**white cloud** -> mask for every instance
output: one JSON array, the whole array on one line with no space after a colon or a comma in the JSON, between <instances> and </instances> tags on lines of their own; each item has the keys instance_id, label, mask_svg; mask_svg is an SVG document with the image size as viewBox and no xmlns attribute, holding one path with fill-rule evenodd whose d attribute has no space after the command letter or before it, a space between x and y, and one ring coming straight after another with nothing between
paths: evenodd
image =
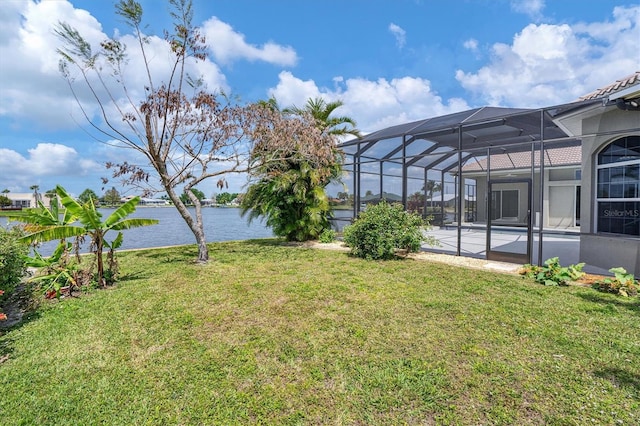
<instances>
[{"instance_id":1,"label":"white cloud","mask_svg":"<svg viewBox=\"0 0 640 426\"><path fill-rule=\"evenodd\" d=\"M398 48L403 48L406 43L406 31L399 26L393 23L391 23L388 28L389 30L393 35L395 37Z\"/></svg>"},{"instance_id":2,"label":"white cloud","mask_svg":"<svg viewBox=\"0 0 640 426\"><path fill-rule=\"evenodd\" d=\"M0 34L10 34L0 39L0 57L7 58L0 69L0 81L12 82L0 92L0 117L9 116L16 120L25 119L44 128L74 128L85 121L73 96L59 71L58 65L60 57L56 51L63 42L52 32L57 22L65 22L77 29L95 50L107 36L102 30L101 24L86 11L74 8L68 1L9 2L8 12L4 7L0 16ZM147 83L143 59L138 44L130 34L121 34L119 39L128 46L129 61L124 74L133 102L137 103L144 95L143 88ZM145 48L156 84L167 81L171 68L168 56L169 49L165 40L151 35ZM187 64L187 72L195 77L203 76L209 90L227 89L226 79L216 64L208 60L199 62L191 61ZM89 116L94 116L99 110L92 94L80 83L76 88L78 97ZM124 100L125 96L117 84L109 85L119 99ZM101 96L105 91L98 91Z\"/></svg>"},{"instance_id":3,"label":"white cloud","mask_svg":"<svg viewBox=\"0 0 640 426\"><path fill-rule=\"evenodd\" d=\"M522 107L546 106L571 101L597 88L608 84L637 70L640 66L637 40L640 40L640 7L615 8L612 21L573 25L530 24L515 36L512 45L498 43L493 45L491 61L476 72L457 71L456 78L463 87L489 104Z\"/></svg>"},{"instance_id":4,"label":"white cloud","mask_svg":"<svg viewBox=\"0 0 640 426\"><path fill-rule=\"evenodd\" d=\"M334 89L319 88L313 80L304 81L286 71L279 74L279 84L269 91L269 96L274 96L281 106L304 105L309 98L320 96L328 101L341 100L344 104L335 114L348 116L356 120L359 129L365 133L375 131L388 126L406 122L468 109L466 101L456 98L445 101L432 90L430 81L422 78L406 77L388 80L382 78L374 81L360 78L345 79L338 77L332 79L335 85Z\"/></svg>"},{"instance_id":5,"label":"white cloud","mask_svg":"<svg viewBox=\"0 0 640 426\"><path fill-rule=\"evenodd\" d=\"M60 144L48 143L38 143L35 148L28 149L26 156L10 149L0 148L0 168L3 172L2 182L3 186L23 189L36 183L40 184L42 178L46 182L54 182L51 186L55 185L55 177L73 177L80 178L87 175L104 171L104 167L91 159L81 157L74 148Z\"/></svg>"},{"instance_id":6,"label":"white cloud","mask_svg":"<svg viewBox=\"0 0 640 426\"><path fill-rule=\"evenodd\" d=\"M251 61L263 61L283 66L292 66L296 64L298 59L295 50L289 46L282 46L272 42L268 42L261 46L252 45L247 43L243 34L234 31L230 25L221 21L216 17L212 17L203 24L203 33L207 40L214 40L209 46L216 60L221 63L229 63L239 59L245 59Z\"/></svg>"},{"instance_id":7,"label":"white cloud","mask_svg":"<svg viewBox=\"0 0 640 426\"><path fill-rule=\"evenodd\" d=\"M528 15L531 19L535 20L539 20L542 16L542 12L545 6L545 0L511 0L511 9L518 13L522 13Z\"/></svg>"},{"instance_id":8,"label":"white cloud","mask_svg":"<svg viewBox=\"0 0 640 426\"><path fill-rule=\"evenodd\" d=\"M471 51L475 51L474 52L478 50L478 42L476 39L470 38L463 43L463 47Z\"/></svg>"}]
</instances>

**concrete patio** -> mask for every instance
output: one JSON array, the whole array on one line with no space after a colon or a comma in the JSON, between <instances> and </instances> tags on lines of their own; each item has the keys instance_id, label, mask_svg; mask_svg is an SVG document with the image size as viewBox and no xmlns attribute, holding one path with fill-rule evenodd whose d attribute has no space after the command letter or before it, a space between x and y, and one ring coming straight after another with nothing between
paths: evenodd
<instances>
[{"instance_id":1,"label":"concrete patio","mask_svg":"<svg viewBox=\"0 0 640 426\"><path fill-rule=\"evenodd\" d=\"M559 257L561 265L566 266L579 263L579 251L580 237L578 233L544 233L543 238L542 262L553 257ZM504 231L498 231L493 227L491 249L516 253L526 253L526 244L527 237L525 229L510 228ZM486 259L486 228L463 228L461 232L461 256L465 256L482 259ZM435 227L427 233L435 237L440 243L440 247L423 246L424 251L449 254L457 254L457 231L456 227L440 228ZM537 264L538 260L539 235L533 232L532 264ZM583 270L588 273L610 275L609 270L586 264ZM612 268L620 265L611 265Z\"/></svg>"}]
</instances>

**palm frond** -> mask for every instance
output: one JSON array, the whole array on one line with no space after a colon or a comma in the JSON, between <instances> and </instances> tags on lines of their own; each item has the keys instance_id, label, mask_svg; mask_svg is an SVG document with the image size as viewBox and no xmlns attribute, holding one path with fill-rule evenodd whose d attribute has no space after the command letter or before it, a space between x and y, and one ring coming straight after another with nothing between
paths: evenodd
<instances>
[{"instance_id":1,"label":"palm frond","mask_svg":"<svg viewBox=\"0 0 640 426\"><path fill-rule=\"evenodd\" d=\"M38 229L20 238L20 241L30 244L38 242L43 242L76 237L84 235L86 231L82 227L70 225L59 225L55 226Z\"/></svg>"},{"instance_id":2,"label":"palm frond","mask_svg":"<svg viewBox=\"0 0 640 426\"><path fill-rule=\"evenodd\" d=\"M154 225L159 223L159 221L155 219L132 218L128 219L125 219L118 222L106 229L116 230L118 231L133 228L145 226L149 226Z\"/></svg>"},{"instance_id":3,"label":"palm frond","mask_svg":"<svg viewBox=\"0 0 640 426\"><path fill-rule=\"evenodd\" d=\"M136 210L136 206L140 201L140 197L134 197L119 207L113 212L107 218L104 223L106 228L112 228L115 224L123 219Z\"/></svg>"}]
</instances>

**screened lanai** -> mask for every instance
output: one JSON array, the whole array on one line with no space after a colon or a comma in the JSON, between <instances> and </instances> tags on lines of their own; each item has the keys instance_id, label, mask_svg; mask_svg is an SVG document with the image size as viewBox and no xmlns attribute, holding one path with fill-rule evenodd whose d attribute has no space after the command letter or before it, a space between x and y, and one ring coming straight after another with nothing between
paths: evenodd
<instances>
[{"instance_id":1,"label":"screened lanai","mask_svg":"<svg viewBox=\"0 0 640 426\"><path fill-rule=\"evenodd\" d=\"M478 235L484 236L484 249L476 254L491 259L527 263L540 262L552 254L545 245L545 236L579 237L581 141L569 135L554 122L554 117L602 100L588 100L541 109L523 109L484 107L390 127L340 144L346 156L345 166L348 191L348 213L341 219L350 220L369 204L382 201L400 202L409 210L428 218L436 229L453 232L455 244L450 245L454 254L464 255L466 239L472 232L477 245ZM508 242L504 243L503 235L509 235Z\"/></svg>"}]
</instances>

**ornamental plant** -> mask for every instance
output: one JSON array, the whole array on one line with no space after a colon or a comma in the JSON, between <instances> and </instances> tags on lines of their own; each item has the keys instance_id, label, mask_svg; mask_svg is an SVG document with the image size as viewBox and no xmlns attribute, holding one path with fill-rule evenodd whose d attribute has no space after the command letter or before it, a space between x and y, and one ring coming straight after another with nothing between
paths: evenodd
<instances>
[{"instance_id":1,"label":"ornamental plant","mask_svg":"<svg viewBox=\"0 0 640 426\"><path fill-rule=\"evenodd\" d=\"M571 281L576 281L585 274L581 271L586 263L579 263L574 265L570 265L565 267L561 266L558 257L554 257L546 260L543 266L529 265L531 264L524 265L521 273L527 277L535 279L536 282L549 286L567 285Z\"/></svg>"},{"instance_id":2,"label":"ornamental plant","mask_svg":"<svg viewBox=\"0 0 640 426\"><path fill-rule=\"evenodd\" d=\"M424 220L418 215L405 211L401 204L392 204L382 201L381 203L367 207L352 224L344 228L344 243L351 248L351 253L356 256L367 259L391 259L395 257L398 250L404 250L408 253L420 250L421 244L425 242L430 245L438 245L438 241L434 237L425 235L422 231L430 229L429 222Z\"/></svg>"},{"instance_id":3,"label":"ornamental plant","mask_svg":"<svg viewBox=\"0 0 640 426\"><path fill-rule=\"evenodd\" d=\"M103 287L110 283L106 279L112 274L105 274L103 252L105 248L110 250L109 265L113 265L113 251L122 244L122 231L132 228L157 224L157 219L127 218L135 211L136 205L140 202L140 197L135 197L115 209L106 219L102 220L102 214L96 207L91 198L86 204L81 204L67 193L61 186L56 186L56 192L57 196L65 210L65 217L63 221L58 220L58 216L41 205L38 209L30 209L24 214L15 215L17 219L27 224L26 228L29 233L20 239L28 244L59 239L63 241L68 238L82 238L86 236L90 238L90 250L94 254L97 265L96 281L99 286ZM113 241L107 240L106 235L112 231L119 233Z\"/></svg>"},{"instance_id":4,"label":"ornamental plant","mask_svg":"<svg viewBox=\"0 0 640 426\"><path fill-rule=\"evenodd\" d=\"M39 284L48 298L57 297L61 296L61 290L67 288L70 295L73 288L80 285L78 277L81 271L78 264L69 262L69 255L72 244L67 242L60 242L50 257L44 257L36 251L33 257L24 256L24 260L28 267L38 268L38 273L28 281Z\"/></svg>"},{"instance_id":5,"label":"ornamental plant","mask_svg":"<svg viewBox=\"0 0 640 426\"><path fill-rule=\"evenodd\" d=\"M331 243L335 241L336 239L336 234L335 230L329 228L325 228L321 233L319 237L319 241L322 243Z\"/></svg>"},{"instance_id":6,"label":"ornamental plant","mask_svg":"<svg viewBox=\"0 0 640 426\"><path fill-rule=\"evenodd\" d=\"M615 275L611 278L606 278L593 284L593 288L603 292L606 292L620 295L625 297L636 296L639 290L639 285L633 274L629 273L622 267L617 267L609 269L609 272Z\"/></svg>"}]
</instances>

